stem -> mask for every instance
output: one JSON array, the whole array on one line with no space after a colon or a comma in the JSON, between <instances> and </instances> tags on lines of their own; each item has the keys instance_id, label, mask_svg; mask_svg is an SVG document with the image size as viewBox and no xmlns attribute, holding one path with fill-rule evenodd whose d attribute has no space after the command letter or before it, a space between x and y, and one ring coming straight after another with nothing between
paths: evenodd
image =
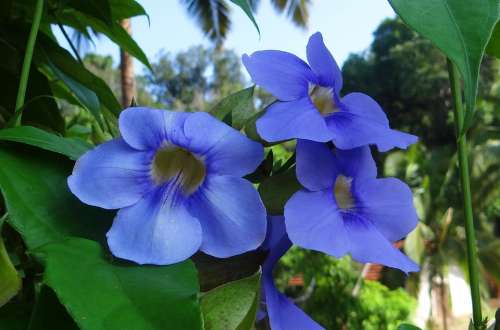
<instances>
[{"instance_id":1,"label":"stem","mask_svg":"<svg viewBox=\"0 0 500 330\"><path fill-rule=\"evenodd\" d=\"M66 31L63 26L63 25L58 22L57 23L57 24L62 33L76 57L78 61L81 65L84 65L82 60L77 49L76 48L73 44Z\"/></svg>"},{"instance_id":2,"label":"stem","mask_svg":"<svg viewBox=\"0 0 500 330\"><path fill-rule=\"evenodd\" d=\"M467 252L467 260L471 293L473 314L473 321L475 329L480 330L482 325L481 301L479 287L477 253L471 196L468 162L468 158L466 137L466 133L460 134L460 129L463 125L464 117L464 112L461 91L461 85L459 72L456 66L448 59L448 70L451 87L455 119L455 124L458 138L457 142L459 166L460 176L464 206Z\"/></svg>"},{"instance_id":3,"label":"stem","mask_svg":"<svg viewBox=\"0 0 500 330\"><path fill-rule=\"evenodd\" d=\"M43 4L44 0L37 0L32 24L25 52L20 80L19 87L16 99L15 110L15 126L19 126L21 123L21 114L25 99L29 74L36 38L38 32L43 10Z\"/></svg>"}]
</instances>

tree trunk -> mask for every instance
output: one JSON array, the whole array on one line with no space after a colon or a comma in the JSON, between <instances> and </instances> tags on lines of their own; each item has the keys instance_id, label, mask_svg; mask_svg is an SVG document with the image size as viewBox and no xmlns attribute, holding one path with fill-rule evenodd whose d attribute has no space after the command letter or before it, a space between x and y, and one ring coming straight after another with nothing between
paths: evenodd
<instances>
[{"instance_id":1,"label":"tree trunk","mask_svg":"<svg viewBox=\"0 0 500 330\"><path fill-rule=\"evenodd\" d=\"M135 83L133 63L133 58L127 53L122 49L120 49L120 60L121 82L122 102L123 108L129 107L135 94ZM132 33L131 19L123 19L120 23L123 28L130 34Z\"/></svg>"}]
</instances>

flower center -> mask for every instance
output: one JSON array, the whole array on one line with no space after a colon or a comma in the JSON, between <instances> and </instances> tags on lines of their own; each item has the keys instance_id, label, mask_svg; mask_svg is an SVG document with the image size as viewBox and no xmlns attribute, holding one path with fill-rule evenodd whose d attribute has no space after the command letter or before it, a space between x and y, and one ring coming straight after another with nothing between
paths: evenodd
<instances>
[{"instance_id":1,"label":"flower center","mask_svg":"<svg viewBox=\"0 0 500 330\"><path fill-rule=\"evenodd\" d=\"M336 106L333 92L333 88L328 87L324 87L317 85L309 85L309 93L312 101L316 107L319 112L324 116L326 116L332 113L339 111L339 108Z\"/></svg>"},{"instance_id":2,"label":"flower center","mask_svg":"<svg viewBox=\"0 0 500 330\"><path fill-rule=\"evenodd\" d=\"M336 179L333 191L334 196L338 206L342 209L351 209L354 205L354 199L352 195L351 190L352 178L341 175L339 175Z\"/></svg>"},{"instance_id":3,"label":"flower center","mask_svg":"<svg viewBox=\"0 0 500 330\"><path fill-rule=\"evenodd\" d=\"M152 164L152 171L151 173L154 181L159 185L164 183L169 180L174 179L187 194L190 194L195 191L200 186L204 179L206 174L206 171L204 163L187 150L177 147L168 146L159 149L155 155Z\"/></svg>"}]
</instances>

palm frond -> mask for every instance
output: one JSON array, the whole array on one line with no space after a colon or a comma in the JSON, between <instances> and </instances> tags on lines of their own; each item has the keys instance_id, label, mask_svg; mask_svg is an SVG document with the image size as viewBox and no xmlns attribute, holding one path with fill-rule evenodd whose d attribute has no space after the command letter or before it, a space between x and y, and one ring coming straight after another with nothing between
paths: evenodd
<instances>
[{"instance_id":1,"label":"palm frond","mask_svg":"<svg viewBox=\"0 0 500 330\"><path fill-rule=\"evenodd\" d=\"M205 35L211 40L219 44L223 42L230 28L231 22L229 18L229 8L225 0L180 0L181 4L185 7L189 15L195 19Z\"/></svg>"},{"instance_id":2,"label":"palm frond","mask_svg":"<svg viewBox=\"0 0 500 330\"><path fill-rule=\"evenodd\" d=\"M306 28L308 26L309 16L309 9L311 4L311 0L270 0L275 9L279 12L285 12L287 16L292 19L293 23L302 28Z\"/></svg>"}]
</instances>

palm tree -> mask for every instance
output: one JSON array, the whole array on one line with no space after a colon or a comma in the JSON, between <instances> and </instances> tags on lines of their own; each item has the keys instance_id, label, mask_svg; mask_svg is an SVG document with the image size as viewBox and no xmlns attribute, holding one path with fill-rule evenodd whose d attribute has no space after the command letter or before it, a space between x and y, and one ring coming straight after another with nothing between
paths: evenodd
<instances>
[{"instance_id":1,"label":"palm tree","mask_svg":"<svg viewBox=\"0 0 500 330\"><path fill-rule=\"evenodd\" d=\"M120 61L121 83L121 98L123 107L127 107L131 105L133 99L135 94L135 80L133 64L133 60L132 56L120 48ZM132 30L131 18L120 20L120 24L131 36Z\"/></svg>"},{"instance_id":2,"label":"palm tree","mask_svg":"<svg viewBox=\"0 0 500 330\"><path fill-rule=\"evenodd\" d=\"M227 0L180 0L181 4L185 7L189 15L195 19L203 32L218 46L221 46L231 27L230 11ZM292 20L293 23L302 28L307 27L309 15L310 0L271 0L272 5L278 12L283 13ZM261 0L248 0L250 6L255 13Z\"/></svg>"}]
</instances>

